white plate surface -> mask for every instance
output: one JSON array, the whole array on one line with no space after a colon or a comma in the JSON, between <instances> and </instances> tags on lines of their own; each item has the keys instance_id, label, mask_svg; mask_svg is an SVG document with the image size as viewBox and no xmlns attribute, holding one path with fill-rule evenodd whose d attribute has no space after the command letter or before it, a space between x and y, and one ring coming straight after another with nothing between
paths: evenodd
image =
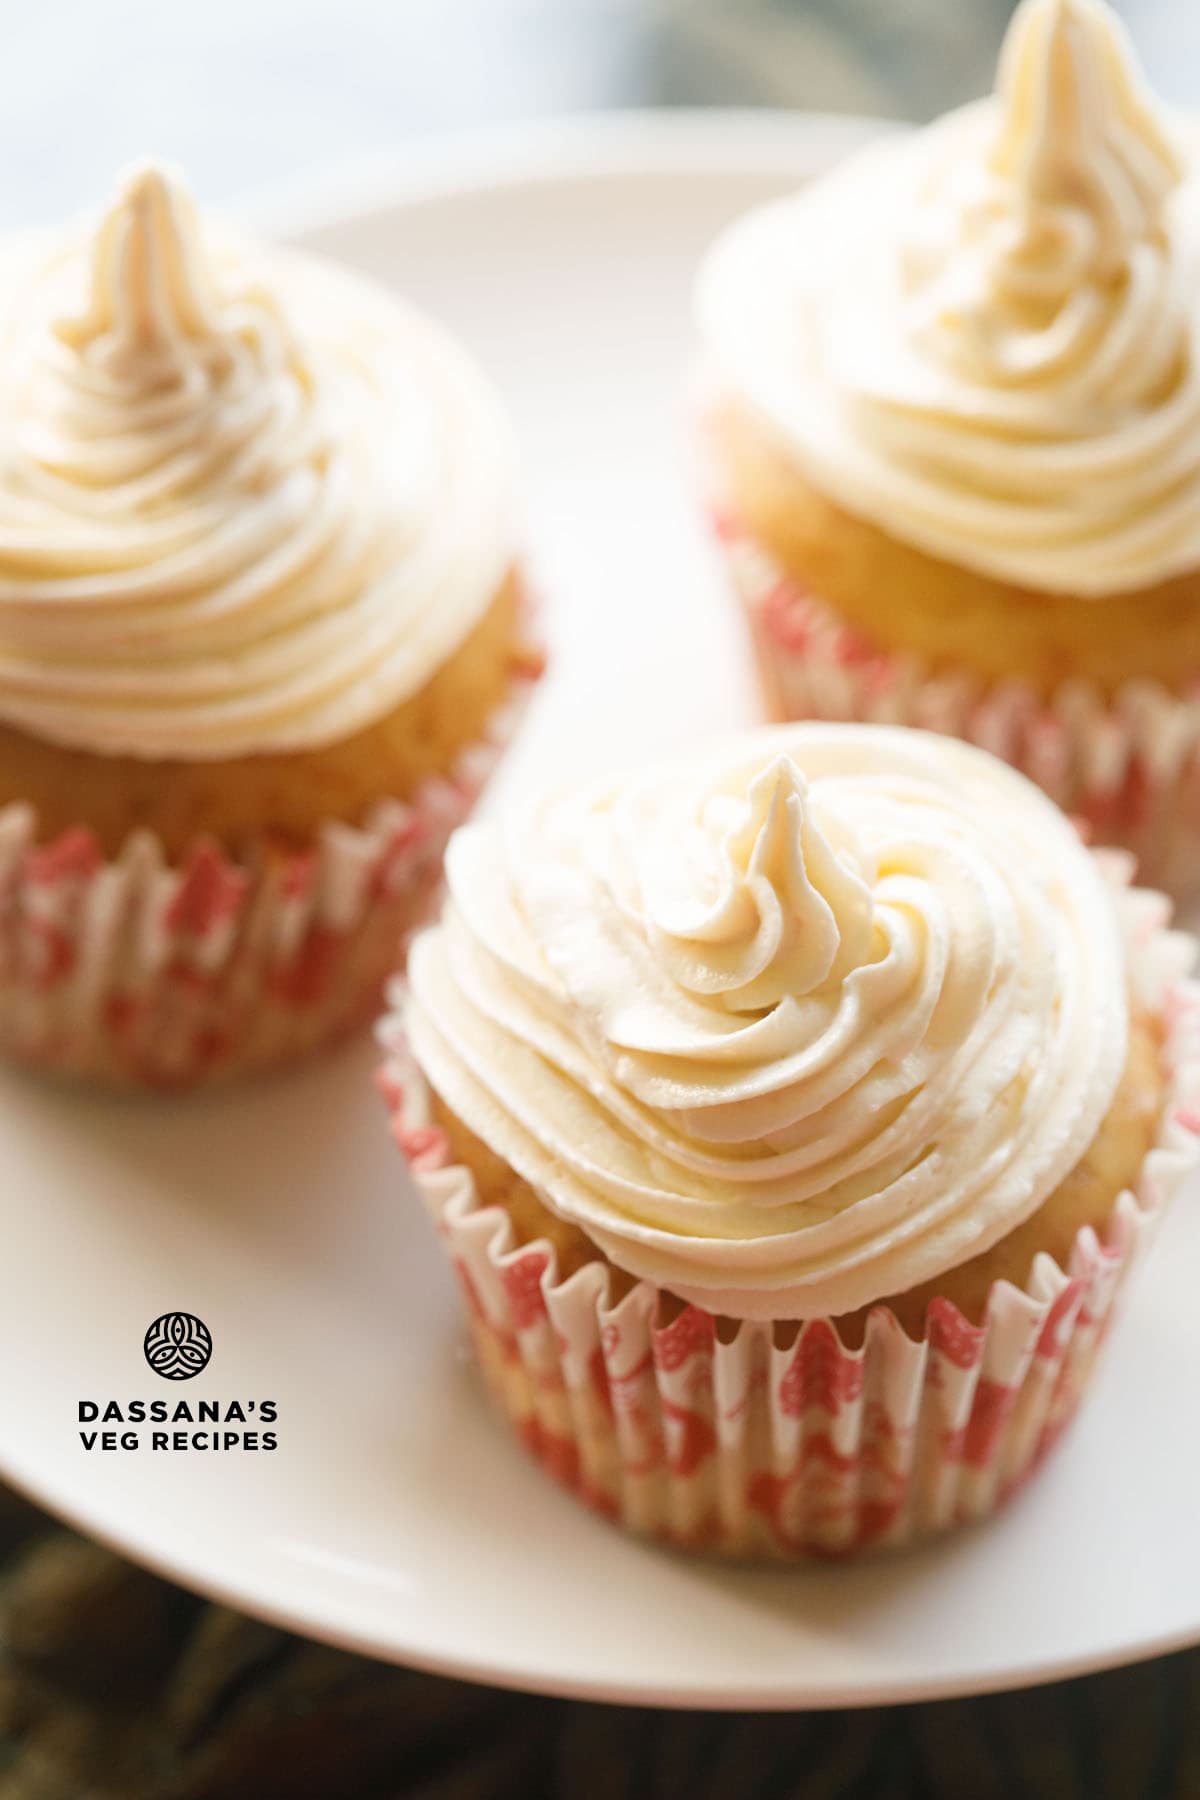
<instances>
[{"instance_id":1,"label":"white plate surface","mask_svg":"<svg viewBox=\"0 0 1200 1800\"><path fill-rule=\"evenodd\" d=\"M1200 1375L1200 1312L1193 1301L1200 1223L1193 1195L1177 1206L1112 1346L1090 1406L1041 1477L999 1521L908 1558L795 1572L714 1567L632 1543L557 1490L491 1422L464 1352L452 1284L386 1135L366 1044L317 1067L228 1097L115 1103L0 1075L0 1356L8 1375L0 1425L0 1471L57 1512L184 1583L315 1636L379 1655L509 1685L670 1705L792 1707L911 1699L1034 1682L1200 1640L1200 1449L1186 1386ZM856 127L714 118L589 127L480 153L476 166L360 185L301 237L401 285L456 327L496 374L515 415L529 469L532 529L552 613L556 667L503 782L510 791L546 768L589 768L753 716L746 659L690 507L679 453L689 277L703 244L729 216L823 162ZM82 1450L77 1402L161 1398L276 1401L280 1447L272 1454ZM196 1312L213 1332L213 1361L198 1381L168 1385L148 1372L140 1347L147 1324L169 1308Z\"/></svg>"}]
</instances>

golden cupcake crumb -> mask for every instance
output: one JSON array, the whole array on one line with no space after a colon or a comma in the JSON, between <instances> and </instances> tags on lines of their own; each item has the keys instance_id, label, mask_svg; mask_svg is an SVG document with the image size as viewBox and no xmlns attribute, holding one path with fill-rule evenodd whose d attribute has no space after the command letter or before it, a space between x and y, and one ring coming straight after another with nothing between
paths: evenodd
<instances>
[{"instance_id":1,"label":"golden cupcake crumb","mask_svg":"<svg viewBox=\"0 0 1200 1800\"><path fill-rule=\"evenodd\" d=\"M8 726L0 726L0 806L23 801L34 807L43 843L86 820L107 855L116 855L132 831L145 828L157 835L170 858L181 854L199 837L210 837L235 857L264 838L283 848L307 848L327 819L360 825L379 801L411 798L428 778L449 773L459 752L481 736L489 716L503 701L513 681L528 670L530 654L522 634L521 583L513 570L500 586L479 623L421 688L380 720L340 742L320 748L205 761L109 756L52 744Z\"/></svg>"},{"instance_id":2,"label":"golden cupcake crumb","mask_svg":"<svg viewBox=\"0 0 1200 1800\"><path fill-rule=\"evenodd\" d=\"M1200 665L1200 569L1135 592L1106 595L1103 602L1023 587L937 559L843 509L812 483L796 459L745 405L726 399L711 420L710 441L719 492L732 515L786 574L882 651L912 654L932 673L965 671L987 682L1016 678L1046 699L1070 678L1089 680L1108 697L1131 679L1155 680L1176 694L1189 684Z\"/></svg>"},{"instance_id":3,"label":"golden cupcake crumb","mask_svg":"<svg viewBox=\"0 0 1200 1800\"><path fill-rule=\"evenodd\" d=\"M881 1297L874 1305L834 1319L842 1339L850 1347L861 1345L869 1312L878 1306L890 1308L913 1339L923 1336L927 1306L937 1296L950 1301L974 1324L980 1324L992 1285L1001 1279L1025 1287L1035 1258L1043 1252L1065 1267L1078 1231L1089 1225L1101 1236L1119 1194L1134 1183L1152 1144L1162 1112L1165 1084L1158 1025L1148 1019L1131 1023L1129 1055L1113 1101L1085 1155L1032 1216L986 1251L904 1294ZM614 1302L635 1286L634 1278L610 1262L579 1227L555 1215L509 1165L472 1133L432 1089L433 1118L447 1136L451 1162L470 1168L482 1206L499 1206L510 1219L517 1244L547 1241L555 1248L559 1276L564 1279L592 1261L607 1263ZM669 1295L672 1312L683 1305Z\"/></svg>"}]
</instances>

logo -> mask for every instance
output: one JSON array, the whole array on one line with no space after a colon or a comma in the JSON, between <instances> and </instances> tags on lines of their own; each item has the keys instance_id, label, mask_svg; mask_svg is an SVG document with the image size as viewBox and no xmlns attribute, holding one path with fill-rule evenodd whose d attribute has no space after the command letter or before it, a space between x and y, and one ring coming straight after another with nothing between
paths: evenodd
<instances>
[{"instance_id":1,"label":"logo","mask_svg":"<svg viewBox=\"0 0 1200 1800\"><path fill-rule=\"evenodd\" d=\"M211 1358L213 1346L212 1337L205 1323L194 1315L184 1312L169 1312L155 1319L145 1334L144 1352L149 1368L162 1378L174 1381L190 1380L204 1371Z\"/></svg>"},{"instance_id":2,"label":"logo","mask_svg":"<svg viewBox=\"0 0 1200 1800\"><path fill-rule=\"evenodd\" d=\"M78 1439L84 1453L273 1453L278 1447L278 1405L271 1397L220 1398L208 1393L203 1397L90 1397L77 1400ZM144 1334L143 1351L150 1371L169 1382L186 1382L203 1373L211 1361L213 1337L202 1319L188 1312L167 1312L155 1319Z\"/></svg>"}]
</instances>

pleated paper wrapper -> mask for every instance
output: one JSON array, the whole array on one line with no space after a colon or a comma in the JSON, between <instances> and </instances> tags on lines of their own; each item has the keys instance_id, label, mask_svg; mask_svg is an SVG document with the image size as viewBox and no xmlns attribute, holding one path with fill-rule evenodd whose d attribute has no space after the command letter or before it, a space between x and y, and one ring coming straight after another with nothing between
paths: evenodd
<instances>
[{"instance_id":1,"label":"pleated paper wrapper","mask_svg":"<svg viewBox=\"0 0 1200 1800\"><path fill-rule=\"evenodd\" d=\"M133 833L119 856L106 860L93 834L82 826L40 845L33 810L17 803L0 809L0 1055L46 1071L109 1085L187 1088L291 1062L366 1023L378 1008L386 978L398 967L407 938L437 901L446 839L467 816L519 720L537 664L531 653L529 671L489 721L485 737L465 749L445 776L429 780L411 801L382 802L362 827L327 822L312 850L292 853L266 844L257 858L236 861L203 839L173 865L152 833Z\"/></svg>"},{"instance_id":2,"label":"pleated paper wrapper","mask_svg":"<svg viewBox=\"0 0 1200 1800\"><path fill-rule=\"evenodd\" d=\"M1200 1159L1200 986L1184 977L1193 957L1190 940L1165 929L1170 906L1160 895L1127 888L1131 860L1102 852L1126 925L1138 1003L1162 1013L1168 1089L1161 1127L1134 1188L1119 1195L1104 1233L1081 1229L1065 1269L1043 1253L1024 1290L998 1281L978 1327L946 1299L930 1304L923 1341L914 1342L887 1308L872 1310L861 1347L846 1348L831 1320L776 1324L719 1320L693 1304L681 1310L645 1281L612 1304L608 1268L599 1260L560 1280L548 1241L519 1244L503 1209L480 1206L471 1169L450 1164L446 1136L433 1121L429 1090L408 1051L395 1013L380 1028L386 1055L380 1078L399 1144L457 1275L477 1356L494 1402L528 1450L591 1506L636 1533L684 1547L746 1557L841 1556L910 1542L992 1513L1040 1465L1076 1409L1125 1282L1179 1184Z\"/></svg>"},{"instance_id":3,"label":"pleated paper wrapper","mask_svg":"<svg viewBox=\"0 0 1200 1800\"><path fill-rule=\"evenodd\" d=\"M709 509L726 567L748 622L767 708L775 719L845 720L918 727L971 741L1026 773L1063 808L1085 822L1094 841L1130 849L1137 858L1140 878L1190 902L1200 898L1200 680L1178 695L1156 682L1131 680L1110 697L1085 680L1067 680L1047 702L1018 680L987 683L970 673L930 672L917 657L881 647L847 624L830 605L791 578L718 500Z\"/></svg>"}]
</instances>

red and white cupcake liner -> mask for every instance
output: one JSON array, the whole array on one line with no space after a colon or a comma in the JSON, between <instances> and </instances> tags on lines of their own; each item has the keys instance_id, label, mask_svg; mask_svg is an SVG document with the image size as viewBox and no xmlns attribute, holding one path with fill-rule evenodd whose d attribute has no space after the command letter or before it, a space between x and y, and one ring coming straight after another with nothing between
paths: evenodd
<instances>
[{"instance_id":1,"label":"red and white cupcake liner","mask_svg":"<svg viewBox=\"0 0 1200 1800\"><path fill-rule=\"evenodd\" d=\"M1036 1469L1075 1411L1119 1294L1169 1199L1200 1159L1200 986L1184 978L1193 954L1190 940L1164 929L1170 909L1160 895L1128 889L1129 859L1106 854L1127 927L1137 1000L1164 1019L1168 1090L1160 1130L1133 1189L1119 1195L1103 1235L1081 1229L1065 1269L1043 1253L1025 1289L995 1283L979 1327L946 1300L931 1303L923 1339L914 1343L888 1308L873 1309L861 1349L847 1348L828 1318L797 1324L722 1321L692 1304L679 1313L646 1281L613 1303L608 1265L596 1260L562 1280L550 1242L519 1244L504 1210L480 1205L471 1169L450 1163L446 1136L433 1120L429 1090L407 1050L396 1015L380 1027L387 1058L380 1076L395 1134L459 1279L477 1355L495 1402L529 1450L588 1503L634 1532L682 1546L741 1556L839 1556L909 1542L991 1513Z\"/></svg>"},{"instance_id":2,"label":"red and white cupcake liner","mask_svg":"<svg viewBox=\"0 0 1200 1800\"><path fill-rule=\"evenodd\" d=\"M461 753L449 773L427 782L410 802L384 801L360 829L329 821L311 850L294 853L265 845L255 859L233 860L210 841L200 840L174 864L150 832L133 833L117 858L106 859L91 831L81 826L40 845L34 810L19 803L0 809L0 1055L41 1069L109 1084L167 1088L191 1087L293 1061L369 1020L414 928L423 922L439 893L444 849L451 831L466 818L511 734L529 691L524 677L489 722L486 735Z\"/></svg>"},{"instance_id":3,"label":"red and white cupcake liner","mask_svg":"<svg viewBox=\"0 0 1200 1800\"><path fill-rule=\"evenodd\" d=\"M1181 898L1200 895L1200 676L1178 695L1151 681L1128 681L1110 698L1085 680L1067 680L1048 702L1019 680L988 683L968 672L932 672L917 657L881 647L847 624L831 606L793 580L730 513L714 505L712 519L730 576L747 616L768 707L779 719L845 720L919 727L973 742L1026 773L1064 809L1085 821L1094 840L1134 851L1141 877Z\"/></svg>"}]
</instances>

